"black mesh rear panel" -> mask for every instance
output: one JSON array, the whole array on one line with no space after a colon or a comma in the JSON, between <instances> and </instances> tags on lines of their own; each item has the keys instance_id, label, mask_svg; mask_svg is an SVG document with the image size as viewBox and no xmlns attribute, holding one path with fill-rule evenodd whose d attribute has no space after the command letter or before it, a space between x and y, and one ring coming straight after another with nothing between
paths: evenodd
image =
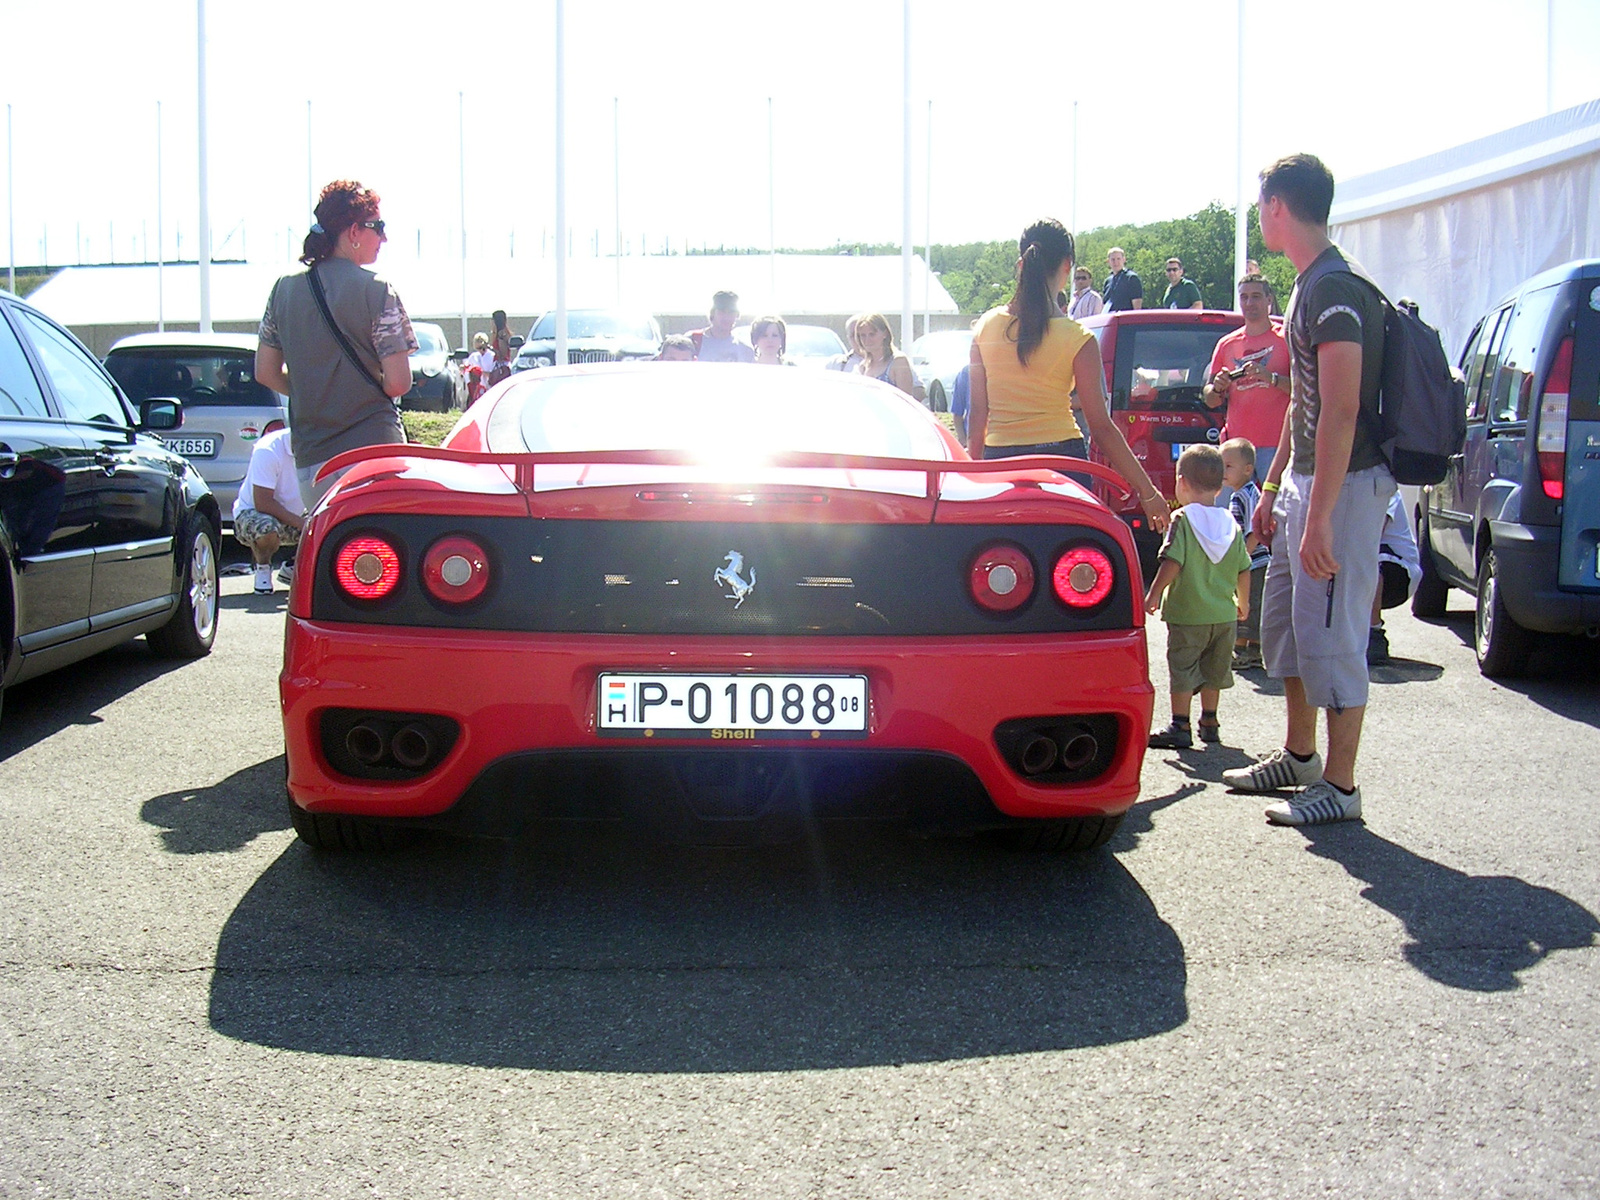
<instances>
[{"instance_id":1,"label":"black mesh rear panel","mask_svg":"<svg viewBox=\"0 0 1600 1200\"><path fill-rule=\"evenodd\" d=\"M313 615L320 620L438 627L561 632L766 636L959 635L997 631L1031 633L1128 628L1137 602L1116 542L1098 531L1068 526L1003 526L766 524L480 519L396 515L344 525L321 544L313 594ZM419 564L430 543L453 532L477 537L490 552L493 580L483 598L462 610L436 602L421 585ZM379 533L398 539L403 582L394 597L374 605L352 601L333 583L332 564L340 546L357 533ZM969 571L977 553L998 541L1012 542L1029 553L1038 579L1033 599L1017 612L999 615L983 611L970 596ZM1087 614L1067 609L1053 594L1049 576L1057 555L1072 545L1091 545L1107 553L1115 568L1115 585L1107 601ZM740 603L736 590L751 584Z\"/></svg>"}]
</instances>

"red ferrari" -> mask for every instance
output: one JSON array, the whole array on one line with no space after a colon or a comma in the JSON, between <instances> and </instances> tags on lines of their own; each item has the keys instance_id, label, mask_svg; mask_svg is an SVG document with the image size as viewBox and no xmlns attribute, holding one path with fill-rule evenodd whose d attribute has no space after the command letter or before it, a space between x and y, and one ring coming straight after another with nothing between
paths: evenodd
<instances>
[{"instance_id":1,"label":"red ferrari","mask_svg":"<svg viewBox=\"0 0 1600 1200\"><path fill-rule=\"evenodd\" d=\"M633 818L712 842L776 838L832 818L897 820L932 829L1003 831L1025 849L1078 850L1104 845L1136 798L1152 704L1138 569L1128 528L1062 470L1119 482L1104 466L1048 457L972 463L934 417L894 387L848 375L736 365L644 364L520 372L471 407L440 448L383 446L347 453L328 466L351 468L309 521L290 598L281 686L291 815L299 837L319 849L388 846L418 828L508 836L548 820Z\"/></svg>"}]
</instances>

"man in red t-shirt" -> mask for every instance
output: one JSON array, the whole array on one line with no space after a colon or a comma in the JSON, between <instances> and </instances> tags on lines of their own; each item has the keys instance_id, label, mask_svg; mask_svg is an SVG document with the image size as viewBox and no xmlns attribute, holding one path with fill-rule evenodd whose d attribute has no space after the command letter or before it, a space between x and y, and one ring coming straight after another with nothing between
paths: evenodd
<instances>
[{"instance_id":1,"label":"man in red t-shirt","mask_svg":"<svg viewBox=\"0 0 1600 1200\"><path fill-rule=\"evenodd\" d=\"M1221 339L1214 350L1202 399L1209 408L1228 407L1222 439L1245 437L1257 449L1255 479L1260 483L1278 445L1289 403L1289 352L1283 333L1271 323L1268 285L1261 274L1248 274L1238 283L1239 304L1245 319L1244 326Z\"/></svg>"}]
</instances>

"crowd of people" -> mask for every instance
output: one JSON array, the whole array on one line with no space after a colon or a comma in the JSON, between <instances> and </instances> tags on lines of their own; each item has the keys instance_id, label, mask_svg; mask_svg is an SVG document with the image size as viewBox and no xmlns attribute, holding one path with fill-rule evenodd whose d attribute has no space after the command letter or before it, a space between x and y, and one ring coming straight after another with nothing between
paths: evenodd
<instances>
[{"instance_id":1,"label":"crowd of people","mask_svg":"<svg viewBox=\"0 0 1600 1200\"><path fill-rule=\"evenodd\" d=\"M1229 787L1247 793L1299 789L1265 810L1275 824L1304 825L1359 817L1362 803L1354 772L1368 690L1368 654L1395 585L1380 569L1380 555L1407 570L1394 515L1395 481L1359 412L1375 407L1383 348L1384 315L1373 289L1360 285L1326 232L1334 179L1319 159L1295 154L1262 170L1259 209L1264 243L1288 256L1302 278L1316 265L1316 286L1296 291L1282 325L1272 321L1276 298L1253 261L1237 286L1243 326L1218 342L1201 399L1226 411L1222 446L1191 446L1177 461L1176 512L1150 478L1109 413L1099 346L1081 318L1143 307L1143 284L1118 247L1107 254L1108 275L1097 291L1068 231L1053 219L1028 225L1019 239L1014 297L978 319L958 394L966 409L965 443L974 458L1050 455L1086 458L1086 433L1106 461L1131 485L1150 527L1166 535L1144 605L1167 620L1171 723L1149 739L1152 747L1190 747L1192 698L1200 694L1199 738L1219 740L1219 694L1233 683L1231 671L1261 664L1283 683L1286 705L1285 745L1250 766L1223 772ZM343 472L316 477L334 455L360 446L405 441L395 401L410 387L409 355L418 347L399 295L369 270L386 238L377 194L351 180L323 188L301 259L307 269L276 282L261 323L256 372L259 382L290 398L291 431L264 440L235 514L235 530L256 555L256 589L271 591L270 550L297 542L305 517ZM787 329L781 316L757 318L747 343L737 338L738 295L716 292L705 328L664 340L660 360L786 365ZM847 322L847 350L832 365L917 394L921 387L882 313L861 313ZM481 388L510 369L511 346L503 312L496 312L493 337L477 337L471 367ZM1204 301L1177 256L1167 259L1164 307L1198 310ZM1327 720L1327 760L1317 753L1318 710Z\"/></svg>"}]
</instances>

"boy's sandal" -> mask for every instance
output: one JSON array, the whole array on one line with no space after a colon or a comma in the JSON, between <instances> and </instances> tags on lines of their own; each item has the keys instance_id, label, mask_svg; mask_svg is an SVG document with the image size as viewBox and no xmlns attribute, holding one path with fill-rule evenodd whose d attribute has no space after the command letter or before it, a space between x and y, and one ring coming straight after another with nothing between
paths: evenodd
<instances>
[{"instance_id":1,"label":"boy's sandal","mask_svg":"<svg viewBox=\"0 0 1600 1200\"><path fill-rule=\"evenodd\" d=\"M1215 743L1220 741L1220 723L1214 714L1208 716L1203 713L1196 727L1200 741Z\"/></svg>"}]
</instances>

